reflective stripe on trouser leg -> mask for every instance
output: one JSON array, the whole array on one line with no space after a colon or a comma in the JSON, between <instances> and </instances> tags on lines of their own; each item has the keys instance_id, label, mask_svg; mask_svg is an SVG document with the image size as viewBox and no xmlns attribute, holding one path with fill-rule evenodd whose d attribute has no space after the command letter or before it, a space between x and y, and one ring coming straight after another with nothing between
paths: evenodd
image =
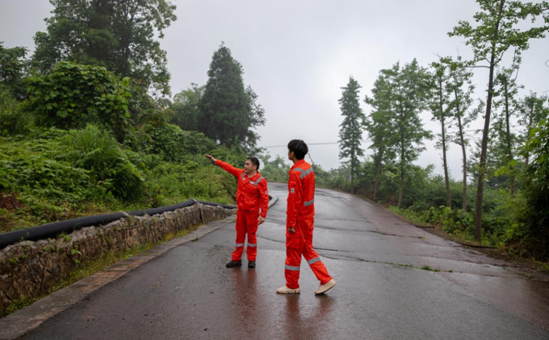
<instances>
[{"instance_id":1,"label":"reflective stripe on trouser leg","mask_svg":"<svg viewBox=\"0 0 549 340\"><path fill-rule=\"evenodd\" d=\"M287 247L286 250L287 256L285 264L285 270L286 286L291 289L295 289L299 288L300 265L301 259L301 250Z\"/></svg>"},{"instance_id":2,"label":"reflective stripe on trouser leg","mask_svg":"<svg viewBox=\"0 0 549 340\"><path fill-rule=\"evenodd\" d=\"M330 281L332 278L329 274L325 266L320 259L319 256L313 248L312 244L313 234L313 226L314 220L313 219L309 220L303 221L298 221L299 227L302 232L303 237L304 241L303 251L303 255L307 261L311 269L322 285Z\"/></svg>"},{"instance_id":3,"label":"reflective stripe on trouser leg","mask_svg":"<svg viewBox=\"0 0 549 340\"><path fill-rule=\"evenodd\" d=\"M240 261L243 253L246 233L245 218L243 211L237 210L237 216L235 228L236 230L236 247L232 255L232 261Z\"/></svg>"},{"instance_id":4,"label":"reflective stripe on trouser leg","mask_svg":"<svg viewBox=\"0 0 549 340\"><path fill-rule=\"evenodd\" d=\"M244 212L245 220L245 224L247 236L247 247L246 252L248 261L256 261L257 251L257 234L258 224L259 212Z\"/></svg>"}]
</instances>

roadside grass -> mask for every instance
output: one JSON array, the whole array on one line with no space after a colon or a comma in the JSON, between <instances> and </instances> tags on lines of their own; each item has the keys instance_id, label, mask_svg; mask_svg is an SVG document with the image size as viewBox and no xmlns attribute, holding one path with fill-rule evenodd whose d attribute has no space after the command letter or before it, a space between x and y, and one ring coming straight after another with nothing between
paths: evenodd
<instances>
[{"instance_id":1,"label":"roadside grass","mask_svg":"<svg viewBox=\"0 0 549 340\"><path fill-rule=\"evenodd\" d=\"M495 240L491 238L492 234L487 237L483 237L481 243L475 242L471 233L458 229L454 229L450 232L444 228L444 225L430 223L424 219L418 214L408 209L400 209L391 205L387 209L404 221L414 225L432 226L436 230L436 234L428 229L423 229L427 232L433 233L439 236L462 245L474 248L494 258L502 259L516 264L519 263L538 271L549 273L549 262L541 262L531 258L525 258L514 252L512 248L506 247L503 243L494 242ZM499 244L498 246L494 246L494 243Z\"/></svg>"},{"instance_id":2,"label":"roadside grass","mask_svg":"<svg viewBox=\"0 0 549 340\"><path fill-rule=\"evenodd\" d=\"M165 235L162 241L156 243L149 242L140 246L117 252L111 251L107 252L99 259L88 261L82 260L78 267L74 270L64 279L55 286L48 290L48 292L38 297L31 298L22 296L10 305L0 310L0 318L18 311L45 297L74 283L103 270L119 261L126 259L144 252L176 238L183 237L197 230L198 224L187 229L174 233L170 233Z\"/></svg>"}]
</instances>

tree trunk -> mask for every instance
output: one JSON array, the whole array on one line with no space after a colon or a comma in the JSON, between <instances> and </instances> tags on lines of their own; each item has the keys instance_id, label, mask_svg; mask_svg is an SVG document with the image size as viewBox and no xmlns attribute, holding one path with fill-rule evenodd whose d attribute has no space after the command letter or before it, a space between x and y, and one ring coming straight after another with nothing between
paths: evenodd
<instances>
[{"instance_id":1,"label":"tree trunk","mask_svg":"<svg viewBox=\"0 0 549 340\"><path fill-rule=\"evenodd\" d=\"M475 241L480 242L481 240L482 218L482 209L483 197L484 181L487 151L488 137L493 95L493 83L495 63L496 45L499 30L500 18L496 23L489 67L489 76L488 93L486 106L485 121L483 132L483 137L482 139L478 181L477 188L475 217L475 228L474 235ZM503 9L504 0L501 0L499 10L497 14L499 17Z\"/></svg>"},{"instance_id":2,"label":"tree trunk","mask_svg":"<svg viewBox=\"0 0 549 340\"><path fill-rule=\"evenodd\" d=\"M463 129L461 121L461 118L458 114L458 123L459 131L460 143L462 148L463 172L463 190L462 205L462 209L465 213L467 210L467 175L466 160L467 162L466 156L466 152L465 143L463 135Z\"/></svg>"},{"instance_id":3,"label":"tree trunk","mask_svg":"<svg viewBox=\"0 0 549 340\"><path fill-rule=\"evenodd\" d=\"M441 129L442 144L443 152L443 165L445 180L446 191L447 197L447 206L451 208L451 196L450 191L448 171L447 162L446 152L445 125L443 105L442 90L443 92L442 86L442 82L443 81L439 80L439 98Z\"/></svg>"},{"instance_id":4,"label":"tree trunk","mask_svg":"<svg viewBox=\"0 0 549 340\"><path fill-rule=\"evenodd\" d=\"M377 194L380 182L381 164L382 157L383 153L381 150L378 155L378 157L376 157L376 171L374 187L373 200L375 203L377 196Z\"/></svg>"},{"instance_id":5,"label":"tree trunk","mask_svg":"<svg viewBox=\"0 0 549 340\"><path fill-rule=\"evenodd\" d=\"M350 193L353 194L354 194L354 162L355 164L354 156L352 156L351 161L351 184Z\"/></svg>"},{"instance_id":6,"label":"tree trunk","mask_svg":"<svg viewBox=\"0 0 549 340\"><path fill-rule=\"evenodd\" d=\"M403 171L401 170L400 180L399 189L399 195L397 207L400 209L403 195Z\"/></svg>"},{"instance_id":7,"label":"tree trunk","mask_svg":"<svg viewBox=\"0 0 549 340\"><path fill-rule=\"evenodd\" d=\"M513 155L511 145L510 121L509 99L508 88L508 83L506 78L504 85L505 101L505 110L506 128L507 150L508 162L513 159ZM510 191L512 196L514 196L515 190L515 183L514 168L510 169L511 185Z\"/></svg>"},{"instance_id":8,"label":"tree trunk","mask_svg":"<svg viewBox=\"0 0 549 340\"><path fill-rule=\"evenodd\" d=\"M404 151L403 149L401 150L400 173L399 193L399 195L397 207L400 209L403 195L404 175ZM403 148L403 142L401 147Z\"/></svg>"},{"instance_id":9,"label":"tree trunk","mask_svg":"<svg viewBox=\"0 0 549 340\"><path fill-rule=\"evenodd\" d=\"M529 120L527 128L527 136L526 141L528 141L530 137L530 131L531 129L533 116L534 112L534 108L535 104L533 102L532 105L530 112ZM528 168L529 162L529 151L527 147L525 158L526 158L525 162L526 168Z\"/></svg>"}]
</instances>

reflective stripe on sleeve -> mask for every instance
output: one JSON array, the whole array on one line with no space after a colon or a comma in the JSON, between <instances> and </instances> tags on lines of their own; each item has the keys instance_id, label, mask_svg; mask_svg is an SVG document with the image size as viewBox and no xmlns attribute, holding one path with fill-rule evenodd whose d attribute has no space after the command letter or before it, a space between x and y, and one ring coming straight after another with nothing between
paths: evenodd
<instances>
[{"instance_id":1,"label":"reflective stripe on sleeve","mask_svg":"<svg viewBox=\"0 0 549 340\"><path fill-rule=\"evenodd\" d=\"M321 258L317 257L315 258L314 258L308 261L309 266L310 265L312 264L320 261L320 259Z\"/></svg>"},{"instance_id":2,"label":"reflective stripe on sleeve","mask_svg":"<svg viewBox=\"0 0 549 340\"><path fill-rule=\"evenodd\" d=\"M250 180L250 182L249 183L255 186L256 186L265 178L261 176L256 182Z\"/></svg>"},{"instance_id":3,"label":"reflective stripe on sleeve","mask_svg":"<svg viewBox=\"0 0 549 340\"><path fill-rule=\"evenodd\" d=\"M297 171L301 172L300 179L302 179L308 175L314 172L312 167L307 170L305 170L301 168L298 167L292 170L293 171Z\"/></svg>"},{"instance_id":4,"label":"reflective stripe on sleeve","mask_svg":"<svg viewBox=\"0 0 549 340\"><path fill-rule=\"evenodd\" d=\"M314 198L313 200L304 202L304 206L306 207L312 205L314 202Z\"/></svg>"},{"instance_id":5,"label":"reflective stripe on sleeve","mask_svg":"<svg viewBox=\"0 0 549 340\"><path fill-rule=\"evenodd\" d=\"M294 271L299 271L300 269L300 267L285 265L285 269L287 270Z\"/></svg>"},{"instance_id":6,"label":"reflective stripe on sleeve","mask_svg":"<svg viewBox=\"0 0 549 340\"><path fill-rule=\"evenodd\" d=\"M307 170L303 172L302 173L300 177L302 179L308 175L312 173L313 173L313 169L312 167Z\"/></svg>"}]
</instances>

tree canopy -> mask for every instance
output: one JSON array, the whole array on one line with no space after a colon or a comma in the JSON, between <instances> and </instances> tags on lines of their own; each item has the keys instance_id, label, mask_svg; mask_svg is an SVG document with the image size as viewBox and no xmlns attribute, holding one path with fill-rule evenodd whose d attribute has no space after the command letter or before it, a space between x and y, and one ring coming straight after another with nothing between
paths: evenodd
<instances>
[{"instance_id":1,"label":"tree canopy","mask_svg":"<svg viewBox=\"0 0 549 340\"><path fill-rule=\"evenodd\" d=\"M159 95L168 95L170 91L166 52L160 48L159 38L163 38L163 32L176 18L174 13L176 7L168 0L86 0L82 1L68 0L50 0L54 8L51 17L46 19L47 28L46 32L38 32L35 36L36 50L33 57L33 64L41 71L49 71L60 61L66 60L86 64L102 66L124 77L131 77L148 89Z\"/></svg>"}]
</instances>

